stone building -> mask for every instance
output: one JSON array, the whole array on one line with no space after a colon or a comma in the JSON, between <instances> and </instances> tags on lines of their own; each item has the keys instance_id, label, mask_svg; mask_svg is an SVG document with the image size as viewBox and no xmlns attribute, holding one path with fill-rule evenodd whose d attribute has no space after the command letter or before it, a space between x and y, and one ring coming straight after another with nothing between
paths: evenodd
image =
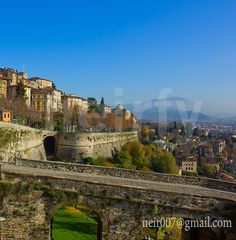
<instances>
[{"instance_id":1,"label":"stone building","mask_svg":"<svg viewBox=\"0 0 236 240\"><path fill-rule=\"evenodd\" d=\"M225 140L221 139L222 140L218 140L213 143L213 149L214 153L218 154L222 154L223 151L226 145Z\"/></svg>"},{"instance_id":2,"label":"stone building","mask_svg":"<svg viewBox=\"0 0 236 240\"><path fill-rule=\"evenodd\" d=\"M119 104L111 111L114 113L116 114L114 115L121 117L125 120L130 120L132 119L134 123L136 123L136 119L134 115L129 111L122 106L124 105Z\"/></svg>"},{"instance_id":3,"label":"stone building","mask_svg":"<svg viewBox=\"0 0 236 240\"><path fill-rule=\"evenodd\" d=\"M31 96L32 94L32 101L31 105L34 111L44 112L49 114L53 112L59 112L62 110L61 101L61 91L48 87L47 88L39 89L32 89L31 92L32 90Z\"/></svg>"},{"instance_id":4,"label":"stone building","mask_svg":"<svg viewBox=\"0 0 236 240\"><path fill-rule=\"evenodd\" d=\"M8 80L8 86L12 86L17 85L18 82L21 81L25 81L23 80L27 79L27 73L25 72L18 72L18 71L11 68L0 68L0 73L2 76L3 77Z\"/></svg>"},{"instance_id":5,"label":"stone building","mask_svg":"<svg viewBox=\"0 0 236 240\"><path fill-rule=\"evenodd\" d=\"M61 100L62 96L62 92L60 90L54 89L53 88L52 101L52 111L55 112L61 112L62 110L62 102Z\"/></svg>"},{"instance_id":6,"label":"stone building","mask_svg":"<svg viewBox=\"0 0 236 240\"><path fill-rule=\"evenodd\" d=\"M9 68L0 68L0 96L1 94L1 80L2 78L5 83L4 84L4 93L7 98L13 102L16 97L16 91L18 83L20 82L24 85L26 92L26 103L29 108L31 104L31 89L30 82L27 77L27 73L25 72L19 72L13 69Z\"/></svg>"},{"instance_id":7,"label":"stone building","mask_svg":"<svg viewBox=\"0 0 236 240\"><path fill-rule=\"evenodd\" d=\"M212 145L207 143L208 144L203 143L203 144L198 145L196 149L196 153L203 157L206 156L213 156L213 147Z\"/></svg>"},{"instance_id":8,"label":"stone building","mask_svg":"<svg viewBox=\"0 0 236 240\"><path fill-rule=\"evenodd\" d=\"M62 94L60 90L53 89L53 85L52 81L39 77L35 77L28 79L27 73L23 72L19 72L13 69L9 68L0 68L0 95L7 97L8 100L14 101L16 97L17 93L17 87L20 82L23 85L25 90L25 99L26 105L30 108L31 106L33 110L47 113L48 116L52 112L61 112L62 110L61 96Z\"/></svg>"},{"instance_id":9,"label":"stone building","mask_svg":"<svg viewBox=\"0 0 236 240\"><path fill-rule=\"evenodd\" d=\"M184 160L182 162L181 167L182 171L187 172L193 173L197 173L197 160L194 156L190 156L188 157Z\"/></svg>"},{"instance_id":10,"label":"stone building","mask_svg":"<svg viewBox=\"0 0 236 240\"><path fill-rule=\"evenodd\" d=\"M39 89L40 88L40 84L38 82L31 80L29 81L30 83L30 88L35 89Z\"/></svg>"},{"instance_id":11,"label":"stone building","mask_svg":"<svg viewBox=\"0 0 236 240\"><path fill-rule=\"evenodd\" d=\"M18 72L16 70L9 68L0 68L0 73L2 76L3 77L7 79L8 81L8 85L16 85L18 81L18 74L17 76Z\"/></svg>"},{"instance_id":12,"label":"stone building","mask_svg":"<svg viewBox=\"0 0 236 240\"><path fill-rule=\"evenodd\" d=\"M47 88L52 88L53 86L52 81L42 78L36 77L32 77L34 78L30 78L30 81L35 82L38 84L38 88L42 89Z\"/></svg>"},{"instance_id":13,"label":"stone building","mask_svg":"<svg viewBox=\"0 0 236 240\"><path fill-rule=\"evenodd\" d=\"M83 98L79 96L73 95L63 95L62 98L62 102L63 110L65 111L71 109L75 106L78 106L80 110L82 113L86 113L88 110L88 100Z\"/></svg>"},{"instance_id":14,"label":"stone building","mask_svg":"<svg viewBox=\"0 0 236 240\"><path fill-rule=\"evenodd\" d=\"M85 113L87 113L89 105L88 104L88 100L84 98L82 98L82 105L83 103L82 107L82 111Z\"/></svg>"},{"instance_id":15,"label":"stone building","mask_svg":"<svg viewBox=\"0 0 236 240\"><path fill-rule=\"evenodd\" d=\"M107 113L111 113L112 109L110 106L106 105L104 107L104 112Z\"/></svg>"},{"instance_id":16,"label":"stone building","mask_svg":"<svg viewBox=\"0 0 236 240\"><path fill-rule=\"evenodd\" d=\"M7 80L1 77L1 74L0 76L0 97L7 97Z\"/></svg>"}]
</instances>

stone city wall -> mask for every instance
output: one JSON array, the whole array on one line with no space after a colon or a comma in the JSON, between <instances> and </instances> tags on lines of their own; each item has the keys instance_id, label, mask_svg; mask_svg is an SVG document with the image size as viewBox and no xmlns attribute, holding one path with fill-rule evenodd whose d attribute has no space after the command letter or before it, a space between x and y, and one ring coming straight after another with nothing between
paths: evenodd
<instances>
[{"instance_id":1,"label":"stone city wall","mask_svg":"<svg viewBox=\"0 0 236 240\"><path fill-rule=\"evenodd\" d=\"M46 160L46 156L44 146L43 147L42 131L27 127L15 124L0 122L0 162L11 162L15 157L32 158L30 159Z\"/></svg>"},{"instance_id":2,"label":"stone city wall","mask_svg":"<svg viewBox=\"0 0 236 240\"><path fill-rule=\"evenodd\" d=\"M91 157L96 157L100 156L107 157L112 157L116 150L120 150L121 147L126 143L133 140L138 140L138 134L136 130L132 132L115 132L107 133L109 132L103 133L58 133L57 142L57 154L56 152L57 157L68 162L80 162L82 158Z\"/></svg>"}]
</instances>

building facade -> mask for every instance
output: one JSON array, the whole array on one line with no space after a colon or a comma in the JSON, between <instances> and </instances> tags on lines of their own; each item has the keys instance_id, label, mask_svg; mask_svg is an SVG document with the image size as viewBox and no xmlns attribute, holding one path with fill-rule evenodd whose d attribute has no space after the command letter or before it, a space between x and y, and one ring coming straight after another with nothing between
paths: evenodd
<instances>
[{"instance_id":1,"label":"building facade","mask_svg":"<svg viewBox=\"0 0 236 240\"><path fill-rule=\"evenodd\" d=\"M7 80L3 79L0 75L0 97L7 97Z\"/></svg>"},{"instance_id":2,"label":"building facade","mask_svg":"<svg viewBox=\"0 0 236 240\"><path fill-rule=\"evenodd\" d=\"M62 98L62 102L63 110L65 111L69 111L67 110L73 109L74 106L78 106L81 113L86 113L88 110L88 100L78 96L74 95L63 95Z\"/></svg>"},{"instance_id":3,"label":"building facade","mask_svg":"<svg viewBox=\"0 0 236 240\"><path fill-rule=\"evenodd\" d=\"M191 156L187 157L184 161L183 159L181 167L182 171L192 173L197 173L197 160L194 156Z\"/></svg>"},{"instance_id":4,"label":"building facade","mask_svg":"<svg viewBox=\"0 0 236 240\"><path fill-rule=\"evenodd\" d=\"M31 92L32 97L31 100L32 101L31 104L33 110L35 111L47 113L49 114L53 112L61 112L62 108L61 101L61 91L53 89L49 87L48 88L40 89L32 89Z\"/></svg>"},{"instance_id":5,"label":"building facade","mask_svg":"<svg viewBox=\"0 0 236 240\"><path fill-rule=\"evenodd\" d=\"M11 114L10 110L6 109L2 109L1 111L0 109L0 121L7 122L11 122Z\"/></svg>"},{"instance_id":6,"label":"building facade","mask_svg":"<svg viewBox=\"0 0 236 240\"><path fill-rule=\"evenodd\" d=\"M218 140L214 142L213 145L213 149L214 153L218 154L222 154L224 149L226 145L226 144L225 140Z\"/></svg>"},{"instance_id":7,"label":"building facade","mask_svg":"<svg viewBox=\"0 0 236 240\"><path fill-rule=\"evenodd\" d=\"M38 84L38 88L42 89L47 88L53 88L53 86L52 81L42 78L36 77L32 78L30 78L30 81L36 82Z\"/></svg>"}]
</instances>

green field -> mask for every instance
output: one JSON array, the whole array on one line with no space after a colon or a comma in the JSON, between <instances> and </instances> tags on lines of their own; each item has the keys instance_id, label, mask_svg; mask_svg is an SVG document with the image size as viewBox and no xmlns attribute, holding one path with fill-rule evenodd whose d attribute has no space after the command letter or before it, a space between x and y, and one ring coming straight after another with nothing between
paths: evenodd
<instances>
[{"instance_id":1,"label":"green field","mask_svg":"<svg viewBox=\"0 0 236 240\"><path fill-rule=\"evenodd\" d=\"M52 232L53 240L96 240L97 238L97 232L98 224L95 215L87 215L81 211L71 207L66 206L56 212L53 218Z\"/></svg>"}]
</instances>

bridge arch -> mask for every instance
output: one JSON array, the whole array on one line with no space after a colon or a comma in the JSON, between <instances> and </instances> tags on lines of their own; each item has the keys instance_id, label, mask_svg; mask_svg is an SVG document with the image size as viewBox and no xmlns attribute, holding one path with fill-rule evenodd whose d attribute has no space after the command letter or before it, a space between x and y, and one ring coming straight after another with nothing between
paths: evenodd
<instances>
[{"instance_id":1,"label":"bridge arch","mask_svg":"<svg viewBox=\"0 0 236 240\"><path fill-rule=\"evenodd\" d=\"M87 213L92 214L96 214L97 218L97 240L103 240L104 238L104 234L107 233L108 229L107 218L104 214L101 208L101 203L99 199L98 198L96 202L96 198L87 197L87 196L82 195L80 196L67 198L65 201L60 201L56 203L55 204L55 200L52 207L51 202L48 202L47 206L48 212L47 211L47 216L49 227L49 238L50 240L54 240L53 235L53 218L57 212L59 210L66 206L72 206L80 210L81 210L81 206L87 207L86 208L90 211ZM78 227L79 229L79 224Z\"/></svg>"}]
</instances>

